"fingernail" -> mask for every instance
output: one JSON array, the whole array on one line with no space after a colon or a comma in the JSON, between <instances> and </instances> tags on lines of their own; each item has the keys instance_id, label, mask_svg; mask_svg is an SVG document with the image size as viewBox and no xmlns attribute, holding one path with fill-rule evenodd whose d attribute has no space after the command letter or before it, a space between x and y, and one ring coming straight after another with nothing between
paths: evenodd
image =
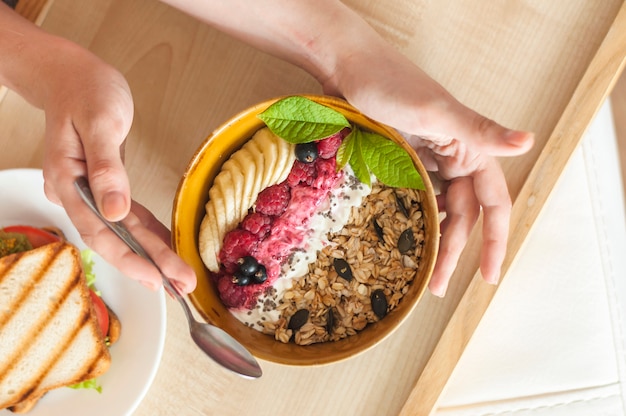
<instances>
[{"instance_id":1,"label":"fingernail","mask_svg":"<svg viewBox=\"0 0 626 416\"><path fill-rule=\"evenodd\" d=\"M499 281L500 271L497 272L492 275L485 278L486 282L492 285L497 285Z\"/></svg>"},{"instance_id":2,"label":"fingernail","mask_svg":"<svg viewBox=\"0 0 626 416\"><path fill-rule=\"evenodd\" d=\"M430 290L433 295L439 297L439 298L443 298L444 297L447 290L447 286L442 287L432 288Z\"/></svg>"},{"instance_id":3,"label":"fingernail","mask_svg":"<svg viewBox=\"0 0 626 416\"><path fill-rule=\"evenodd\" d=\"M123 194L119 192L110 192L105 194L102 200L102 213L105 217L111 221L118 221L124 218L126 211L126 201Z\"/></svg>"},{"instance_id":4,"label":"fingernail","mask_svg":"<svg viewBox=\"0 0 626 416\"><path fill-rule=\"evenodd\" d=\"M528 144L529 140L532 140L532 134L527 132L521 131L510 130L506 132L504 137L507 142L508 143L517 147L524 147Z\"/></svg>"}]
</instances>

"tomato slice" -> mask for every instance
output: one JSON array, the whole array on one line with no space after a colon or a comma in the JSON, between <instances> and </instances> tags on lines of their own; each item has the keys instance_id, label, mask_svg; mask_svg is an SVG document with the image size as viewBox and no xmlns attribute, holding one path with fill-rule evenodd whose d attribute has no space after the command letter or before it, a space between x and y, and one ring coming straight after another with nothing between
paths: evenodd
<instances>
[{"instance_id":1,"label":"tomato slice","mask_svg":"<svg viewBox=\"0 0 626 416\"><path fill-rule=\"evenodd\" d=\"M2 230L8 233L18 233L26 235L33 248L41 247L41 246L61 240L58 236L39 228L30 226L22 225L15 225L13 226L3 227Z\"/></svg>"},{"instance_id":2,"label":"tomato slice","mask_svg":"<svg viewBox=\"0 0 626 416\"><path fill-rule=\"evenodd\" d=\"M98 322L104 336L107 336L109 328L109 316L107 308L103 301L94 291L90 289L90 293L93 305L94 305Z\"/></svg>"}]
</instances>

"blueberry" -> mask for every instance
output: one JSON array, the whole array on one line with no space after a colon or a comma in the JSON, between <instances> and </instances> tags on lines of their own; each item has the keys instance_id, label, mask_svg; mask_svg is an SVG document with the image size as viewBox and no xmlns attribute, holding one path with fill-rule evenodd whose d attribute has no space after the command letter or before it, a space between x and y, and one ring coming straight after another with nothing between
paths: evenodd
<instances>
[{"instance_id":1,"label":"blueberry","mask_svg":"<svg viewBox=\"0 0 626 416\"><path fill-rule=\"evenodd\" d=\"M303 163L312 163L317 159L318 155L318 151L317 144L313 142L307 143L301 143L296 145L295 150L295 155L298 160Z\"/></svg>"},{"instance_id":2,"label":"blueberry","mask_svg":"<svg viewBox=\"0 0 626 416\"><path fill-rule=\"evenodd\" d=\"M239 272L235 272L232 279L233 283L239 286L244 286L250 284L251 280L251 277L243 274Z\"/></svg>"},{"instance_id":3,"label":"blueberry","mask_svg":"<svg viewBox=\"0 0 626 416\"><path fill-rule=\"evenodd\" d=\"M259 268L259 264L257 260L252 256L245 256L237 260L239 265L238 269L243 275L247 276L251 276L255 274Z\"/></svg>"},{"instance_id":4,"label":"blueberry","mask_svg":"<svg viewBox=\"0 0 626 416\"><path fill-rule=\"evenodd\" d=\"M253 281L257 283L262 283L266 281L267 279L267 275L265 266L259 264L257 270L252 277Z\"/></svg>"}]
</instances>

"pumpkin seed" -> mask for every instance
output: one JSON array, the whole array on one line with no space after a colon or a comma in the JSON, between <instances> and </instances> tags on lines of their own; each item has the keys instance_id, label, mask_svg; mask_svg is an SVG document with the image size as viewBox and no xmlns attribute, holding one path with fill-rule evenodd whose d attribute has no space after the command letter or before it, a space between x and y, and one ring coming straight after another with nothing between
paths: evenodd
<instances>
[{"instance_id":1,"label":"pumpkin seed","mask_svg":"<svg viewBox=\"0 0 626 416\"><path fill-rule=\"evenodd\" d=\"M334 326L334 320L335 322L334 314L332 308L329 308L326 315L326 324L325 328L327 333L330 335L332 333Z\"/></svg>"},{"instance_id":2,"label":"pumpkin seed","mask_svg":"<svg viewBox=\"0 0 626 416\"><path fill-rule=\"evenodd\" d=\"M291 330L296 331L299 329L307 322L309 315L309 311L306 309L300 309L294 313L290 319L288 326L288 329L293 329Z\"/></svg>"},{"instance_id":3,"label":"pumpkin seed","mask_svg":"<svg viewBox=\"0 0 626 416\"><path fill-rule=\"evenodd\" d=\"M376 218L374 218L372 222L377 235L381 243L384 243L384 232L382 228L379 224Z\"/></svg>"},{"instance_id":4,"label":"pumpkin seed","mask_svg":"<svg viewBox=\"0 0 626 416\"><path fill-rule=\"evenodd\" d=\"M349 264L343 259L339 258L335 258L333 262L333 265L338 275L348 281L348 282L352 280L353 276L352 271Z\"/></svg>"},{"instance_id":5,"label":"pumpkin seed","mask_svg":"<svg viewBox=\"0 0 626 416\"><path fill-rule=\"evenodd\" d=\"M384 293L383 289L378 289L373 291L371 297L371 306L374 313L380 320L385 317L387 313L387 306L388 308L387 300Z\"/></svg>"},{"instance_id":6,"label":"pumpkin seed","mask_svg":"<svg viewBox=\"0 0 626 416\"><path fill-rule=\"evenodd\" d=\"M415 238L412 229L408 227L400 236L398 242L398 249L401 254L405 254L415 247Z\"/></svg>"},{"instance_id":7,"label":"pumpkin seed","mask_svg":"<svg viewBox=\"0 0 626 416\"><path fill-rule=\"evenodd\" d=\"M396 202L401 213L408 219L410 218L408 211L403 201L398 195L398 194L394 192L395 198L396 198Z\"/></svg>"}]
</instances>

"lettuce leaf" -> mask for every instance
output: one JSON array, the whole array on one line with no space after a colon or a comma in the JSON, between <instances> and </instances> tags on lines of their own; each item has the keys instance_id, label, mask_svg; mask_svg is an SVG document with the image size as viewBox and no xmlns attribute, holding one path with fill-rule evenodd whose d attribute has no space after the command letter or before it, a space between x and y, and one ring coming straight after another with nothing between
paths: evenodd
<instances>
[{"instance_id":1,"label":"lettuce leaf","mask_svg":"<svg viewBox=\"0 0 626 416\"><path fill-rule=\"evenodd\" d=\"M81 256L83 268L86 277L86 281L90 289L91 289L95 292L100 296L100 292L96 290L95 285L96 278L95 273L93 270L95 264L93 260L93 251L89 249L85 249L81 251Z\"/></svg>"},{"instance_id":2,"label":"lettuce leaf","mask_svg":"<svg viewBox=\"0 0 626 416\"><path fill-rule=\"evenodd\" d=\"M81 252L81 256L82 264L88 286L92 290L100 297L100 292L95 287L96 276L94 270L93 270L95 263L93 259L93 251L89 249L83 249ZM93 389L102 394L102 387L98 384L97 379L90 379L77 384L66 386L73 389Z\"/></svg>"},{"instance_id":3,"label":"lettuce leaf","mask_svg":"<svg viewBox=\"0 0 626 416\"><path fill-rule=\"evenodd\" d=\"M93 389L97 391L98 393L102 393L102 388L98 383L96 379L91 379L83 382L72 385L67 386L73 389Z\"/></svg>"}]
</instances>

